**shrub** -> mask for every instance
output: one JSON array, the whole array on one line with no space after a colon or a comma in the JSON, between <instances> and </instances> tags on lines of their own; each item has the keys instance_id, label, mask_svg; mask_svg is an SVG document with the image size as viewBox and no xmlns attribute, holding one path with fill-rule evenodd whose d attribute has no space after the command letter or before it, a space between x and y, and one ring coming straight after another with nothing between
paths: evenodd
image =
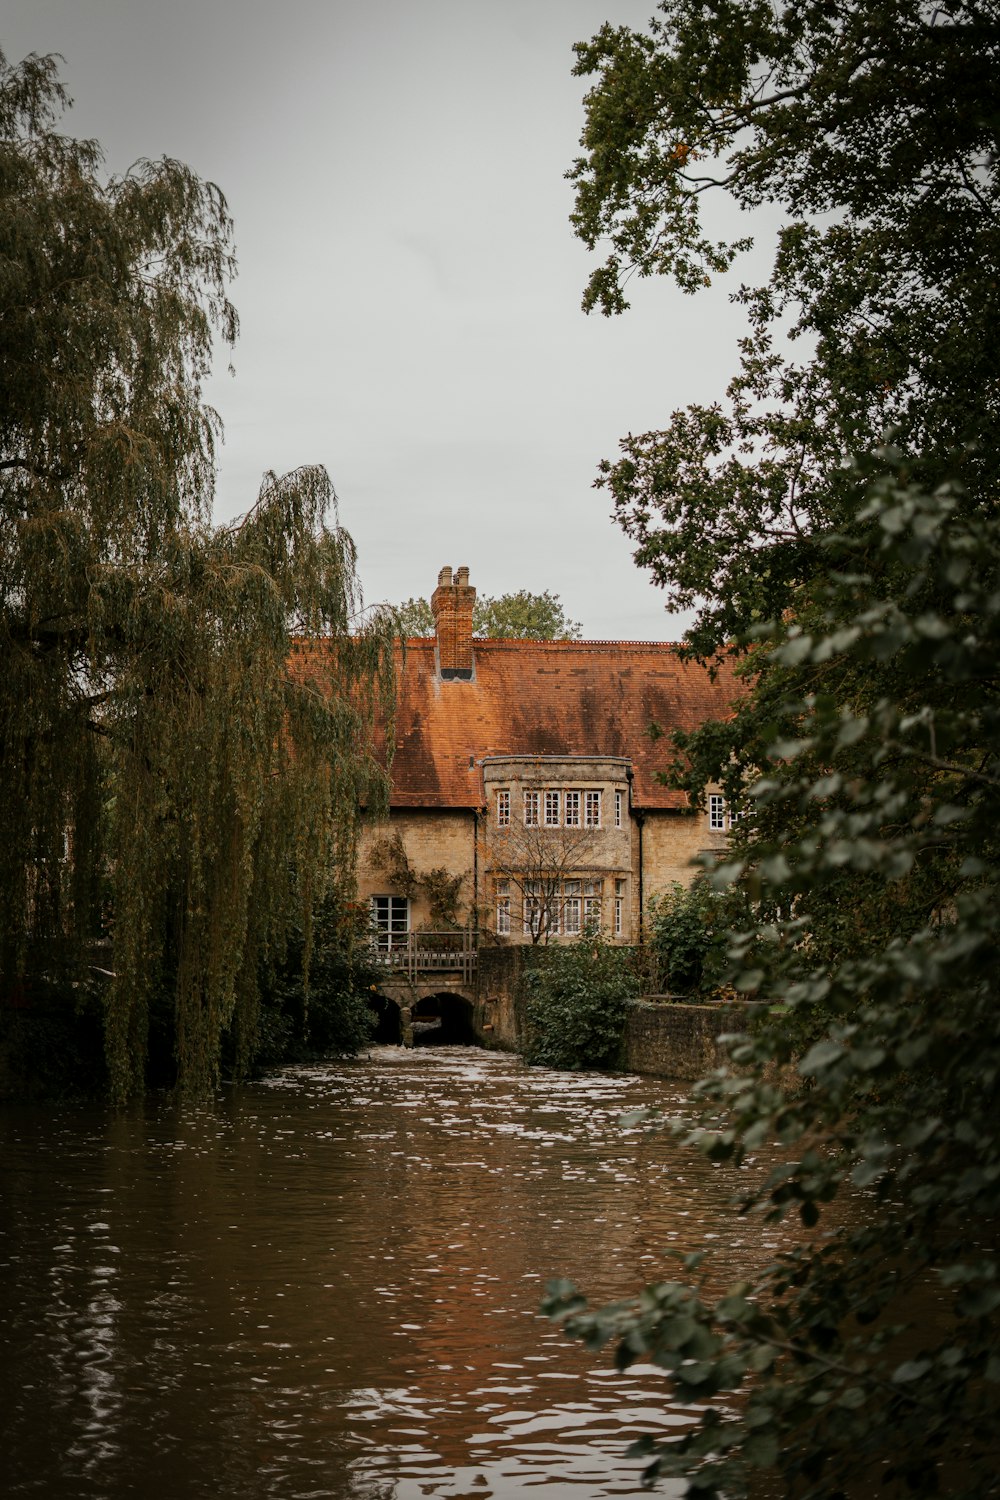
<instances>
[{"instance_id":1,"label":"shrub","mask_svg":"<svg viewBox=\"0 0 1000 1500\"><path fill-rule=\"evenodd\" d=\"M572 945L535 949L533 966L525 971L526 1015L528 1030L527 1060L533 1064L564 1069L613 1067L618 1061L629 1002L640 990L630 951L610 947L598 936L585 936Z\"/></svg>"},{"instance_id":2,"label":"shrub","mask_svg":"<svg viewBox=\"0 0 1000 1500\"><path fill-rule=\"evenodd\" d=\"M239 1073L322 1056L352 1056L371 1043L377 1020L367 998L379 975L373 964L367 934L367 913L331 897L321 907L316 920L306 986L304 975L304 934L296 930L284 958L270 978L262 983L260 1007L251 1037L229 1037L227 1051Z\"/></svg>"},{"instance_id":3,"label":"shrub","mask_svg":"<svg viewBox=\"0 0 1000 1500\"><path fill-rule=\"evenodd\" d=\"M730 927L744 927L746 912L736 913L734 892L715 890L704 876L699 876L689 887L676 882L667 890L652 897L647 908L647 925L650 939L651 979L657 989L693 999L717 997L723 986Z\"/></svg>"}]
</instances>

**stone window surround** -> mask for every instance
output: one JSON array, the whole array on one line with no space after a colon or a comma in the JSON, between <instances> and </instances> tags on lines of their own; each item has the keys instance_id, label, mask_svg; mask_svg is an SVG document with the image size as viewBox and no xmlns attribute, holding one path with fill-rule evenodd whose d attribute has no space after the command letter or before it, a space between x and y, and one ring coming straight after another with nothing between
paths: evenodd
<instances>
[{"instance_id":1,"label":"stone window surround","mask_svg":"<svg viewBox=\"0 0 1000 1500\"><path fill-rule=\"evenodd\" d=\"M547 936L578 936L586 932L598 931L602 923L605 877L597 873L587 876L569 878L558 881L555 889L547 889L545 880L525 882L521 895L521 925L526 936L535 936L544 919ZM513 931L514 909L509 879L498 879L495 884L498 936L507 936ZM617 878L614 888L624 887L624 880ZM616 914L618 910L618 900L616 896ZM501 926L501 912L505 925ZM622 935L617 928L614 935Z\"/></svg>"},{"instance_id":2,"label":"stone window surround","mask_svg":"<svg viewBox=\"0 0 1000 1500\"><path fill-rule=\"evenodd\" d=\"M732 828L734 824L738 822L746 816L746 806L731 806L722 793L714 792L709 794L707 799L708 823L711 832L722 832Z\"/></svg>"},{"instance_id":3,"label":"stone window surround","mask_svg":"<svg viewBox=\"0 0 1000 1500\"><path fill-rule=\"evenodd\" d=\"M605 825L603 821L603 789L583 786L573 787L540 786L522 788L522 819L526 827L602 829ZM510 827L512 822L512 800L510 788L496 791L495 812L496 824L500 827ZM624 792L615 788L615 828L623 827L622 809L624 801Z\"/></svg>"}]
</instances>

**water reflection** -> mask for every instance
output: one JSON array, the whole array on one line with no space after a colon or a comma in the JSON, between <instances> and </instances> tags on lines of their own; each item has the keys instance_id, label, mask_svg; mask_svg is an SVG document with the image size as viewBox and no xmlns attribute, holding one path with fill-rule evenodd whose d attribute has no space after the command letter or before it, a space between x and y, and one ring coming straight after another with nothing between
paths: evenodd
<instances>
[{"instance_id":1,"label":"water reflection","mask_svg":"<svg viewBox=\"0 0 1000 1500\"><path fill-rule=\"evenodd\" d=\"M620 1377L562 1338L536 1311L548 1275L568 1274L602 1300L625 1294L662 1272L665 1251L718 1244L721 1277L734 1277L772 1251L764 1227L733 1218L726 1208L733 1184L720 1170L642 1130L621 1130L621 1111L654 1102L682 1109L683 1096L654 1080L530 1071L516 1059L464 1048L409 1051L388 1047L361 1063L294 1069L196 1111L149 1104L125 1116L79 1111L8 1110L3 1119L4 1216L0 1284L4 1354L0 1394L7 1420L7 1494L112 1500L154 1489L168 1495L404 1500L435 1496L516 1497L542 1486L548 1500L640 1494L637 1463L622 1457L632 1435L684 1423L684 1409L667 1407L657 1372L639 1366Z\"/></svg>"}]
</instances>

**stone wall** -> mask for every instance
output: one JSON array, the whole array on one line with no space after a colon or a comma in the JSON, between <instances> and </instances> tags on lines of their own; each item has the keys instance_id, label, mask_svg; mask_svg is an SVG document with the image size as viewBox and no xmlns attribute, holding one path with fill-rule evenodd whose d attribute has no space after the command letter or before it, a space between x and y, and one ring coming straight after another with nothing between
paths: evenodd
<instances>
[{"instance_id":1,"label":"stone wall","mask_svg":"<svg viewBox=\"0 0 1000 1500\"><path fill-rule=\"evenodd\" d=\"M717 1039L720 1035L745 1028L746 1012L739 1006L697 1005L651 998L638 1000L630 1012L625 1029L621 1067L627 1071L683 1081L696 1081L725 1060ZM479 955L478 1000L475 1013L477 1028L485 1045L513 1052L522 1050L524 1035L522 976L537 950L519 946L482 948Z\"/></svg>"},{"instance_id":2,"label":"stone wall","mask_svg":"<svg viewBox=\"0 0 1000 1500\"><path fill-rule=\"evenodd\" d=\"M697 1080L726 1060L717 1040L721 1034L742 1030L746 1023L745 1014L741 1007L686 1004L672 1001L664 1003L640 999L629 1014L624 1037L622 1065L627 1071L692 1082Z\"/></svg>"},{"instance_id":3,"label":"stone wall","mask_svg":"<svg viewBox=\"0 0 1000 1500\"><path fill-rule=\"evenodd\" d=\"M642 830L642 899L645 907L653 895L668 889L676 882L687 887L699 871L698 858L707 854L716 859L724 853L726 845L725 834L709 830L705 811L676 810L645 816ZM638 888L638 865L634 885Z\"/></svg>"},{"instance_id":4,"label":"stone wall","mask_svg":"<svg viewBox=\"0 0 1000 1500\"><path fill-rule=\"evenodd\" d=\"M418 885L410 897L410 922L412 930L434 927L428 894L419 886L419 878L431 870L442 868L461 879L456 915L460 926L473 919L475 903L474 879L476 860L476 819L469 810L394 810L391 819L363 827L358 853L358 897L363 901L374 895L403 894L383 870L372 864L371 851L374 843L399 835L409 863Z\"/></svg>"},{"instance_id":5,"label":"stone wall","mask_svg":"<svg viewBox=\"0 0 1000 1500\"><path fill-rule=\"evenodd\" d=\"M521 993L521 982L526 960L530 961L531 950L520 945L480 947L478 960L476 1020L481 1032L481 1039L488 1046L507 1051L520 1051L523 1044L524 1026Z\"/></svg>"}]
</instances>

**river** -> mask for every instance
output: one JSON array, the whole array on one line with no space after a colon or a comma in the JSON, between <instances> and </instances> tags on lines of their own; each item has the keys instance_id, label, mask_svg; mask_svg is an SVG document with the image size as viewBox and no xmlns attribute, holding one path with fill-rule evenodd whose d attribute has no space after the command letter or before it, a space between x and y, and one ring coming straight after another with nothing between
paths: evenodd
<instances>
[{"instance_id":1,"label":"river","mask_svg":"<svg viewBox=\"0 0 1000 1500\"><path fill-rule=\"evenodd\" d=\"M294 1068L191 1109L153 1098L121 1114L101 1109L8 1107L1 1112L0 1377L5 1495L108 1500L151 1494L188 1500L424 1500L428 1497L564 1500L640 1495L639 1462L623 1456L632 1437L685 1422L654 1368L639 1366L621 1376L552 1327L537 1311L547 1277L566 1274L602 1302L672 1274L668 1253L714 1246L720 1280L735 1279L774 1251L773 1231L732 1214L733 1176L645 1128L622 1128L621 1112L656 1103L672 1113L688 1107L684 1089L645 1077L532 1070L515 1057L470 1048L379 1048L367 1060Z\"/></svg>"}]
</instances>

